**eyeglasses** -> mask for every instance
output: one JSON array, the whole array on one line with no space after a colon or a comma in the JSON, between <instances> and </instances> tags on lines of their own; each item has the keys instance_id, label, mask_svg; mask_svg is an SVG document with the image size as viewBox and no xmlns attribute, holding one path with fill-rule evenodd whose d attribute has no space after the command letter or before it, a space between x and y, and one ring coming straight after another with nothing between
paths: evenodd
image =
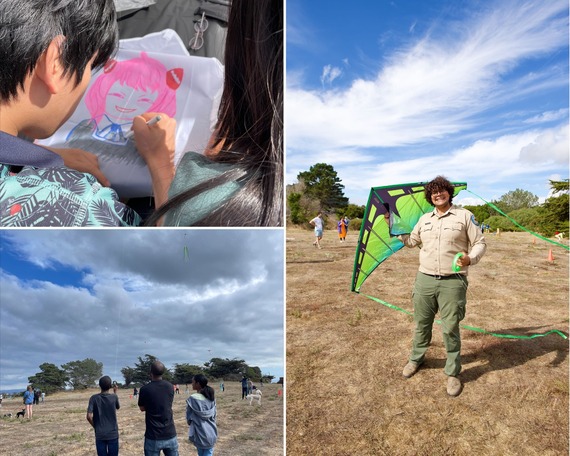
<instances>
[{"instance_id":1,"label":"eyeglasses","mask_svg":"<svg viewBox=\"0 0 570 456\"><path fill-rule=\"evenodd\" d=\"M202 48L204 43L203 33L207 30L208 26L208 21L205 17L205 12L203 12L201 19L194 24L194 29L196 32L195 36L190 39L189 44L189 48L193 50L198 50Z\"/></svg>"}]
</instances>

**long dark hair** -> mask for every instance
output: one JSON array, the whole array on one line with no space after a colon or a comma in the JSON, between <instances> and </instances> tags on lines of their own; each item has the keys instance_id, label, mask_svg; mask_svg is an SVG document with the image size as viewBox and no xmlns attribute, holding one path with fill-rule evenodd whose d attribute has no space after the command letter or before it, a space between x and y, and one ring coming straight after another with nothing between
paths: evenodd
<instances>
[{"instance_id":1,"label":"long dark hair","mask_svg":"<svg viewBox=\"0 0 570 456\"><path fill-rule=\"evenodd\" d=\"M144 224L153 226L167 212L181 207L183 203L205 191L230 181L237 181L242 185L235 195L195 224L206 226L281 226L283 222L283 0L233 0L229 17L225 53L225 71L224 88L218 115L218 121L211 147L214 151L221 147L219 152L211 157L212 161L236 165L233 169L175 196L152 214Z\"/></svg>"},{"instance_id":2,"label":"long dark hair","mask_svg":"<svg viewBox=\"0 0 570 456\"><path fill-rule=\"evenodd\" d=\"M208 382L207 378L203 375L202 374L198 374L193 377L193 380L197 382L200 386L200 393L207 399L211 401L215 401L215 393L213 388L209 386L208 387Z\"/></svg>"}]
</instances>

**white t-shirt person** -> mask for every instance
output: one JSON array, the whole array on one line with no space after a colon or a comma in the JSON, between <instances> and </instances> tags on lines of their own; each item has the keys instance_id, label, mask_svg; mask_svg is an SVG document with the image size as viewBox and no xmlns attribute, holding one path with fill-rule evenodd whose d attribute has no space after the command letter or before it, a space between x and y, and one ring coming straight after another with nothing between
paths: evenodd
<instances>
[{"instance_id":1,"label":"white t-shirt person","mask_svg":"<svg viewBox=\"0 0 570 456\"><path fill-rule=\"evenodd\" d=\"M309 223L315 227L314 229L316 238L314 242L313 241L313 245L319 248L321 248L320 243L321 238L322 240L323 230L323 221L321 217L321 213L317 213L319 214L313 219L309 222Z\"/></svg>"}]
</instances>

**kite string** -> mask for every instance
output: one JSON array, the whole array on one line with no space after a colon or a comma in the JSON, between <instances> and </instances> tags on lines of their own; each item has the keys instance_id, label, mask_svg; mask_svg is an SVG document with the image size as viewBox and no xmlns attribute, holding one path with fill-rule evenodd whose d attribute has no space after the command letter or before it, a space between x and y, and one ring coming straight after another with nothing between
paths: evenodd
<instances>
[{"instance_id":1,"label":"kite string","mask_svg":"<svg viewBox=\"0 0 570 456\"><path fill-rule=\"evenodd\" d=\"M117 381L118 375L117 367L118 361L119 347L120 339L120 335L121 313L121 304L119 301L118 306L118 315L116 329L116 337L115 358L113 374L114 376L114 381Z\"/></svg>"},{"instance_id":2,"label":"kite string","mask_svg":"<svg viewBox=\"0 0 570 456\"><path fill-rule=\"evenodd\" d=\"M552 334L557 334L564 339L568 339L567 335L562 332L562 331L554 329L543 333L539 333L531 335L520 335L497 333L480 328L468 325L460 324L459 326L464 329L477 332L499 338L518 339L533 339L539 337L543 337ZM413 317L413 312L408 311L378 298L362 293L358 293L372 300L389 308L396 310ZM443 325L442 320L433 320L438 324Z\"/></svg>"},{"instance_id":3,"label":"kite string","mask_svg":"<svg viewBox=\"0 0 570 456\"><path fill-rule=\"evenodd\" d=\"M515 220L509 216L505 213L493 203L487 201L478 195L468 189L464 189L467 191L477 197L483 201L492 208L508 219L516 226L520 228L534 236L546 241L552 244L557 245L566 249L566 250L570 250L570 245L566 245L558 242L552 239L547 238L533 231L528 229L520 224Z\"/></svg>"}]
</instances>

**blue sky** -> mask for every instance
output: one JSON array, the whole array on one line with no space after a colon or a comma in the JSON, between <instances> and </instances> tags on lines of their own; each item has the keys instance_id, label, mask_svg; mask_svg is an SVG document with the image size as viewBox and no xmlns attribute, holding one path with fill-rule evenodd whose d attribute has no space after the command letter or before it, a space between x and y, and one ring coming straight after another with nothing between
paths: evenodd
<instances>
[{"instance_id":1,"label":"blue sky","mask_svg":"<svg viewBox=\"0 0 570 456\"><path fill-rule=\"evenodd\" d=\"M569 174L568 105L568 0L530 1L459 1L455 0L351 2L287 0L286 7L286 183L294 183L298 173L321 161L332 165L345 186L345 194L354 204L366 204L370 187L429 180L441 173L453 181L466 181L470 190L487 200L493 200L516 188L527 190L543 199L550 195L549 179L565 179ZM463 191L454 201L461 204L482 204L481 200Z\"/></svg>"},{"instance_id":2,"label":"blue sky","mask_svg":"<svg viewBox=\"0 0 570 456\"><path fill-rule=\"evenodd\" d=\"M25 389L28 377L40 372L39 365L46 361L60 366L67 362L92 358L104 364L104 373L122 382L120 368L132 365L147 353L156 356L171 368L177 363L202 364L214 357L243 359L246 363L278 378L284 375L283 284L283 230L126 230L0 230L0 390ZM188 247L188 257L184 253L184 246Z\"/></svg>"}]
</instances>

